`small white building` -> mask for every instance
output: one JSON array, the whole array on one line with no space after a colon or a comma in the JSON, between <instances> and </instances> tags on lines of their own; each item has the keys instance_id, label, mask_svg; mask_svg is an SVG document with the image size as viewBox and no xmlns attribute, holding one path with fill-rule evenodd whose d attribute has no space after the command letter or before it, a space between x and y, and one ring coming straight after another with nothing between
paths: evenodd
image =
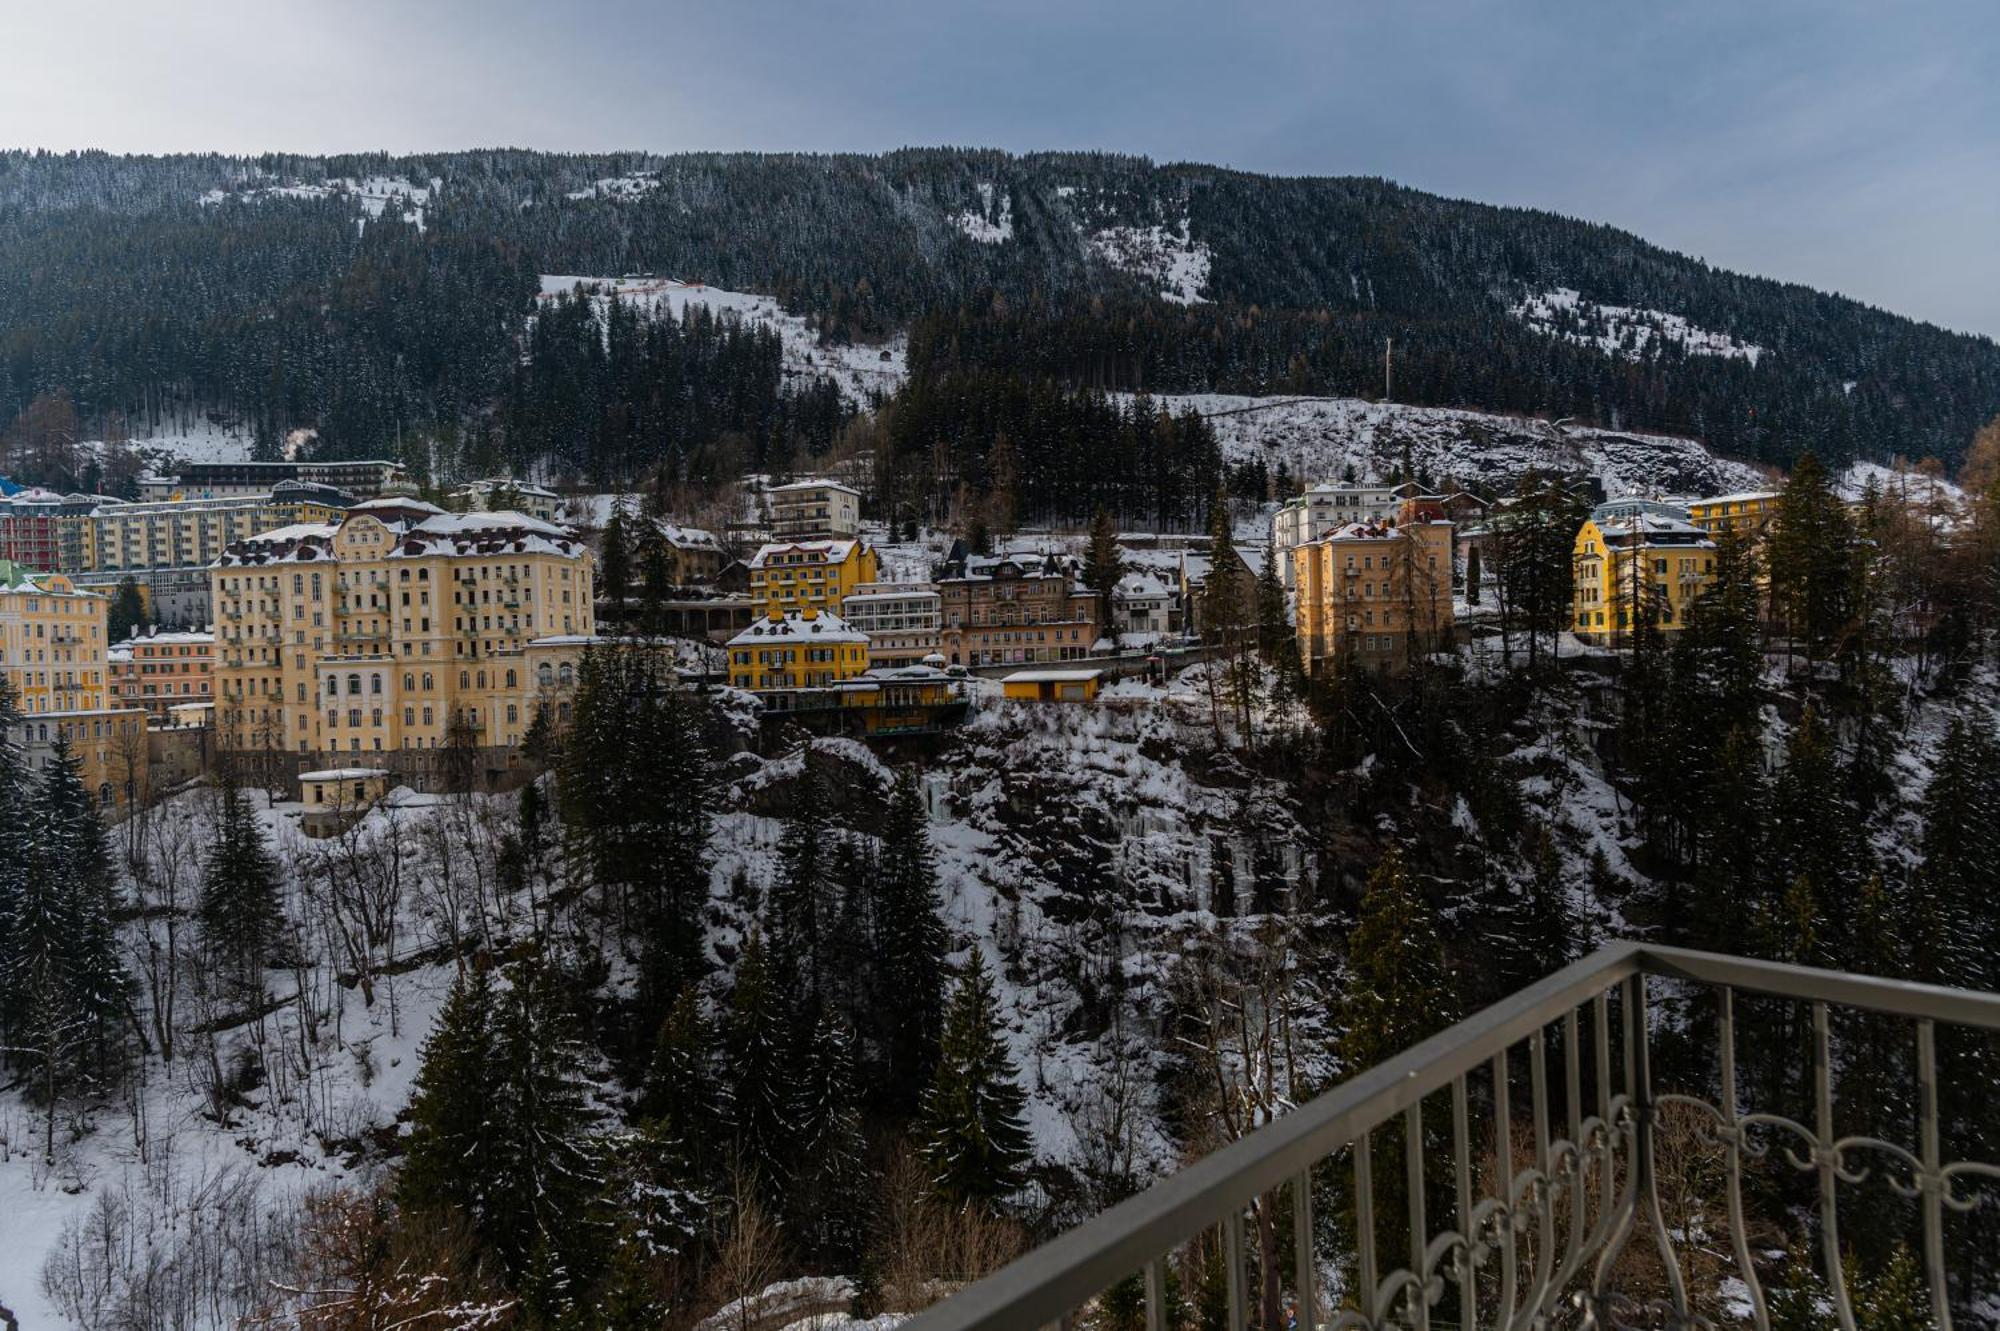
<instances>
[{"instance_id":1,"label":"small white building","mask_svg":"<svg viewBox=\"0 0 2000 1331\"><path fill-rule=\"evenodd\" d=\"M1385 521L1394 515L1400 502L1396 486L1323 482L1281 505L1272 519L1272 540L1277 549L1277 565L1288 592L1294 588L1295 573L1291 551L1336 529L1353 524Z\"/></svg>"},{"instance_id":2,"label":"small white building","mask_svg":"<svg viewBox=\"0 0 2000 1331\"><path fill-rule=\"evenodd\" d=\"M552 491L531 483L503 478L487 478L471 482L454 492L451 497L456 505L467 511L517 511L544 522L556 523L561 499Z\"/></svg>"},{"instance_id":3,"label":"small white building","mask_svg":"<svg viewBox=\"0 0 2000 1331\"><path fill-rule=\"evenodd\" d=\"M942 622L942 597L937 585L927 582L873 582L859 584L843 599L841 613L849 627L868 635L870 668L921 666L926 658L939 653Z\"/></svg>"},{"instance_id":4,"label":"small white building","mask_svg":"<svg viewBox=\"0 0 2000 1331\"><path fill-rule=\"evenodd\" d=\"M1116 639L1138 641L1120 641L1119 646L1148 646L1178 629L1180 596L1176 578L1160 568L1134 567L1125 570L1113 590L1111 598L1109 633Z\"/></svg>"},{"instance_id":5,"label":"small white building","mask_svg":"<svg viewBox=\"0 0 2000 1331\"><path fill-rule=\"evenodd\" d=\"M812 539L846 539L858 536L860 528L860 492L849 486L829 479L811 479L773 487L765 491L771 514L771 539L778 542Z\"/></svg>"}]
</instances>

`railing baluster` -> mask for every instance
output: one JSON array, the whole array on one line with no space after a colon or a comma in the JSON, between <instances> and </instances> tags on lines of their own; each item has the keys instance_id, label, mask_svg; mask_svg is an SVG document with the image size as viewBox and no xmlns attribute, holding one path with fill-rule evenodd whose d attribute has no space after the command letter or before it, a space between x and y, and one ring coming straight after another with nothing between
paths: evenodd
<instances>
[{"instance_id":1,"label":"railing baluster","mask_svg":"<svg viewBox=\"0 0 2000 1331\"><path fill-rule=\"evenodd\" d=\"M1553 1273L1555 1240L1553 1194L1550 1184L1550 1128L1546 1046L1546 1027L1538 1027L1529 1038L1529 1047L1535 1159L1534 1168L1541 1177L1533 1296L1524 1301L1523 1316L1529 1325L1543 1313Z\"/></svg>"},{"instance_id":2,"label":"railing baluster","mask_svg":"<svg viewBox=\"0 0 2000 1331\"><path fill-rule=\"evenodd\" d=\"M1356 1241L1360 1287L1356 1301L1365 1316L1373 1323L1376 1317L1377 1275L1372 1182L1371 1129L1362 1131L1353 1144L1356 1230Z\"/></svg>"},{"instance_id":3,"label":"railing baluster","mask_svg":"<svg viewBox=\"0 0 2000 1331\"><path fill-rule=\"evenodd\" d=\"M1734 990L1728 986L1720 989L1720 1046L1721 1068L1720 1105L1726 1142L1728 1208L1734 1254L1741 1276L1750 1292L1754 1325L1758 1331L1770 1331L1768 1307L1750 1254L1742 1197L1742 1170L1743 1150L1742 1129L1738 1122L1738 1095L1735 1043Z\"/></svg>"},{"instance_id":4,"label":"railing baluster","mask_svg":"<svg viewBox=\"0 0 2000 1331\"><path fill-rule=\"evenodd\" d=\"M1646 977L1642 974L1631 976L1625 983L1624 1005L1627 1012L1627 1082L1639 1113L1638 1167L1655 1242L1666 1275L1671 1306L1676 1317L1686 1321L1688 1306L1684 1275L1661 1208L1654 1154L1658 1116L1650 1081L1650 1035L1647 1011Z\"/></svg>"},{"instance_id":5,"label":"railing baluster","mask_svg":"<svg viewBox=\"0 0 2000 1331\"><path fill-rule=\"evenodd\" d=\"M1511 1115L1508 1049L1504 1048L1492 1057L1496 1175L1493 1195L1509 1204L1502 1227L1500 1248L1501 1266L1499 1299L1494 1325L1506 1329L1513 1324L1517 1305L1517 1217L1510 1206L1514 1176L1511 1145Z\"/></svg>"},{"instance_id":6,"label":"railing baluster","mask_svg":"<svg viewBox=\"0 0 2000 1331\"><path fill-rule=\"evenodd\" d=\"M1856 1324L1841 1258L1838 1225L1838 1184L1833 1113L1830 1035L1827 1003L1820 1001L1813 1004L1813 1068L1815 1103L1816 1160L1820 1187L1820 1209L1823 1250L1837 1318L1844 1331L1855 1331Z\"/></svg>"},{"instance_id":7,"label":"railing baluster","mask_svg":"<svg viewBox=\"0 0 2000 1331\"><path fill-rule=\"evenodd\" d=\"M1244 1263L1245 1251L1242 1208L1232 1207L1223 1224L1226 1273L1226 1294L1228 1306L1228 1331L1247 1331L1247 1294Z\"/></svg>"},{"instance_id":8,"label":"railing baluster","mask_svg":"<svg viewBox=\"0 0 2000 1331\"><path fill-rule=\"evenodd\" d=\"M1599 991L1592 1000L1596 1087L1599 1117L1608 1132L1613 1129L1612 1114L1611 1066L1609 1050L1609 1013L1607 992ZM1600 1173L1600 1205L1602 1214L1609 1215L1615 1204L1615 1151Z\"/></svg>"},{"instance_id":9,"label":"railing baluster","mask_svg":"<svg viewBox=\"0 0 2000 1331\"><path fill-rule=\"evenodd\" d=\"M1293 1181L1296 1279L1298 1322L1301 1331L1314 1331L1317 1326L1316 1262L1314 1238L1314 1216L1311 1171L1302 1171Z\"/></svg>"},{"instance_id":10,"label":"railing baluster","mask_svg":"<svg viewBox=\"0 0 2000 1331\"><path fill-rule=\"evenodd\" d=\"M1580 1021L1577 1008L1571 1006L1564 1019L1564 1064L1568 1138L1573 1148L1570 1184L1570 1226L1565 1258L1558 1283L1565 1286L1583 1261L1583 1242L1587 1229L1586 1169L1587 1161L1582 1123L1585 1117L1581 1093Z\"/></svg>"},{"instance_id":11,"label":"railing baluster","mask_svg":"<svg viewBox=\"0 0 2000 1331\"><path fill-rule=\"evenodd\" d=\"M1427 1295L1424 1266L1428 1235L1424 1192L1425 1182L1421 1099L1405 1109L1404 1118L1408 1207L1410 1269L1419 1279L1413 1294L1412 1321L1418 1331L1427 1331L1429 1324L1429 1300Z\"/></svg>"},{"instance_id":12,"label":"railing baluster","mask_svg":"<svg viewBox=\"0 0 2000 1331\"><path fill-rule=\"evenodd\" d=\"M1476 1238L1472 1231L1472 1188L1468 1089L1466 1077L1462 1074L1453 1079L1452 1089L1457 1229L1469 1243L1459 1262L1458 1279L1460 1298L1459 1320L1462 1327L1471 1328L1478 1326L1476 1295L1471 1246Z\"/></svg>"},{"instance_id":13,"label":"railing baluster","mask_svg":"<svg viewBox=\"0 0 2000 1331\"><path fill-rule=\"evenodd\" d=\"M1162 1257L1149 1262L1145 1270L1146 1331L1166 1331L1166 1259Z\"/></svg>"},{"instance_id":14,"label":"railing baluster","mask_svg":"<svg viewBox=\"0 0 2000 1331\"><path fill-rule=\"evenodd\" d=\"M1941 1176L1941 1151L1934 1022L1926 1018L1917 1022L1920 1129L1921 1136L1924 1239L1925 1258L1932 1301L1934 1325L1942 1331L1949 1331L1952 1325L1944 1254L1942 1201L1945 1184Z\"/></svg>"}]
</instances>

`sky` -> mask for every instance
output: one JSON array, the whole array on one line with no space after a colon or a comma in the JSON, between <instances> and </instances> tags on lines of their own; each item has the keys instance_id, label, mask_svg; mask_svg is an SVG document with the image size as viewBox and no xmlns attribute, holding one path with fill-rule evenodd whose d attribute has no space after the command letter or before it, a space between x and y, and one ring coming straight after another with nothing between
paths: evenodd
<instances>
[{"instance_id":1,"label":"sky","mask_svg":"<svg viewBox=\"0 0 2000 1331\"><path fill-rule=\"evenodd\" d=\"M1103 0L881 0L709 0L181 0L68 0L59 6L0 0L0 145L142 152L428 150L505 145L550 149L875 151L911 145L1105 149L1289 175L1374 175L1450 196L1543 208L1618 226L1720 266L1818 286L1957 329L2000 336L2000 11L1994 0L1739 0L1666 4L1636 0Z\"/></svg>"}]
</instances>

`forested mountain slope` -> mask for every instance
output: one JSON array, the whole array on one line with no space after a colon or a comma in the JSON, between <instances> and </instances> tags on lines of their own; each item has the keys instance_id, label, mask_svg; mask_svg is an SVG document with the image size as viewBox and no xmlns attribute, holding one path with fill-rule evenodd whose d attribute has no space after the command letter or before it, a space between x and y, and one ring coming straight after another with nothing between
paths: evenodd
<instances>
[{"instance_id":1,"label":"forested mountain slope","mask_svg":"<svg viewBox=\"0 0 2000 1331\"><path fill-rule=\"evenodd\" d=\"M518 371L542 274L658 273L776 297L830 340L872 342L908 331L912 377L978 371L1125 392L1381 395L1384 339L1394 338L1396 401L1569 415L1610 428L1691 434L1733 457L1786 463L1808 447L1829 458L1935 455L1955 464L1978 425L2000 411L2000 347L1806 288L1720 271L1617 230L1544 213L1447 200L1369 178L1280 178L1101 154L1011 154L941 148L879 155L558 155L509 150L399 157L0 155L0 418L11 421L40 394L66 393L87 423L119 415L139 425L216 408L253 424L267 441L304 426L329 453L385 452L421 434L500 436L549 404ZM648 442L655 454L712 443L700 431L823 450L829 428L767 403ZM570 431L598 430L607 404L558 404ZM769 377L747 368L738 400L757 399Z\"/></svg>"}]
</instances>

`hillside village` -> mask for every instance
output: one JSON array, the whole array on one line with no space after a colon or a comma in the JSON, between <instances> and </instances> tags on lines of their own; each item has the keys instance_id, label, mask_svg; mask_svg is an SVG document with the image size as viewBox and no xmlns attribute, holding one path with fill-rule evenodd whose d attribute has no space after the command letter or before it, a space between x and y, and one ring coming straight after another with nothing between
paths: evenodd
<instances>
[{"instance_id":1,"label":"hillside village","mask_svg":"<svg viewBox=\"0 0 2000 1331\"><path fill-rule=\"evenodd\" d=\"M1870 797L1866 836L1825 861L1826 957L1876 948L1846 902L1874 864L1908 864L1939 830L1929 777L1981 744L1952 698L1991 711L1977 579L1996 529L1993 502L1913 471L1829 477L1811 459L1770 489L1688 497L1615 495L1591 476L1528 473L1495 494L1388 479L1327 478L1264 505L1214 494L1203 531L995 530L983 509L953 531L885 524L864 473L758 480L709 528L650 494L566 493L507 477L421 492L392 464L191 463L130 504L25 489L0 502L0 622L20 797L101 825L117 869L100 900L124 997L15 1065L51 1079L0 1116L0 1197L48 1236L0 1263L0 1303L92 1327L175 1300L193 1322L271 1315L301 1259L279 1230L321 1245L374 1194L486 1214L429 1160L452 1147L451 1042L551 1007L575 1034L492 1048L567 1108L573 1184L450 1249L380 1239L435 1274L471 1327L506 1324L540 1298L601 1310L626 1297L686 1325L872 1324L922 1305L939 1261L982 1270L1216 1144L1200 1079L1218 1074L1241 1096L1291 1098L1363 1059L1341 1014L1372 963L1343 937L1391 892L1427 903L1438 946L1484 960L1427 1008L1481 1002L1633 929L1697 943L1769 927L1749 900L1713 907L1717 808L1656 794L1693 779L1761 801L1853 798L1783 787L1818 742L1884 754L1912 788ZM1260 1072L1215 1029L1201 1057L1179 1036L1197 991L1227 1005L1272 979L1279 965L1299 1060ZM1728 734L1762 711L1777 777L1719 760L1685 773L1693 727ZM649 1228L558 1235L606 1189L633 1189ZM948 1124L922 1081L956 1075L994 1095L995 1117ZM939 1193L917 1180L953 1131L1000 1134ZM173 1214L196 1217L141 1261L136 1236ZM493 1186L526 1187L543 1164L494 1160ZM412 1314L438 1305L422 1283L384 1294ZM1709 673L1747 646L1753 679Z\"/></svg>"}]
</instances>

